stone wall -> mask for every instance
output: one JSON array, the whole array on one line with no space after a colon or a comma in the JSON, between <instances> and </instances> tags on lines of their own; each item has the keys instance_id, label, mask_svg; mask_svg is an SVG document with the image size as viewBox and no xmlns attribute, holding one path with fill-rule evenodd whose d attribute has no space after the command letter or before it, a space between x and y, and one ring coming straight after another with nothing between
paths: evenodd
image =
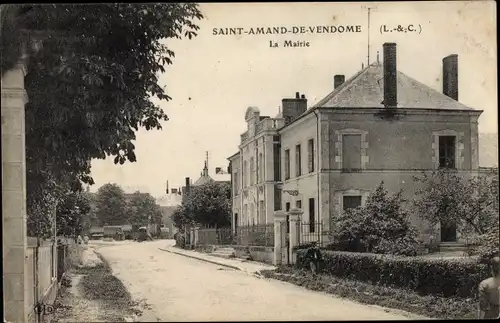
<instances>
[{"instance_id":1,"label":"stone wall","mask_svg":"<svg viewBox=\"0 0 500 323\"><path fill-rule=\"evenodd\" d=\"M214 252L217 248L233 248L235 251L235 256L238 258L245 258L246 254L246 248L248 247L253 260L254 261L270 264L274 263L273 262L273 257L274 247L254 246L229 245L222 246L217 245L200 245L196 246L195 250L199 252L210 253Z\"/></svg>"}]
</instances>

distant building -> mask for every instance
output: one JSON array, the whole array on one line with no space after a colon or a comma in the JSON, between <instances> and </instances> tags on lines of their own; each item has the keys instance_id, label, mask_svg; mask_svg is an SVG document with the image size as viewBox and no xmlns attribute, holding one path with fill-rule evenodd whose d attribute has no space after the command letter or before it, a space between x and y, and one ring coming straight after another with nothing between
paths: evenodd
<instances>
[{"instance_id":1,"label":"distant building","mask_svg":"<svg viewBox=\"0 0 500 323\"><path fill-rule=\"evenodd\" d=\"M245 114L247 130L242 134L238 152L229 158L232 178L232 227L274 222L274 211L297 207L303 210L302 222L311 224L301 229L313 233L317 228L316 223L321 222L323 231L329 231L336 216L343 210L365 204L368 195L382 182L391 193L402 189L407 197L413 196L416 186L412 177L425 171L441 168L451 168L463 173L478 173L479 167L478 132L478 119L482 112L466 106L458 101L458 55L451 55L443 58L443 93L439 92L419 82L397 70L396 43L387 43L383 45L384 53L383 62L376 61L345 81L344 75L334 75L331 92L309 109L306 96L297 92L295 98L283 98L281 112L275 117L261 116L258 108L250 107ZM459 238L456 228L443 225L433 228L419 219L412 217L412 221L419 229L425 242L431 232L444 242L454 242Z\"/></svg>"},{"instance_id":2,"label":"distant building","mask_svg":"<svg viewBox=\"0 0 500 323\"><path fill-rule=\"evenodd\" d=\"M231 176L229 172L223 170L222 167L216 167L215 170L215 174L211 176L210 177L208 167L208 163L209 162L205 161L205 164L199 178L191 185L194 186L200 186L204 184L212 182L223 183L228 183L228 185L231 181Z\"/></svg>"},{"instance_id":3,"label":"distant building","mask_svg":"<svg viewBox=\"0 0 500 323\"><path fill-rule=\"evenodd\" d=\"M164 195L156 199L156 203L159 205L162 212L162 225L167 229L169 238L172 238L177 231L174 225L171 217L175 211L181 204L182 200L182 196L177 193L173 193L169 192L169 194Z\"/></svg>"}]
</instances>

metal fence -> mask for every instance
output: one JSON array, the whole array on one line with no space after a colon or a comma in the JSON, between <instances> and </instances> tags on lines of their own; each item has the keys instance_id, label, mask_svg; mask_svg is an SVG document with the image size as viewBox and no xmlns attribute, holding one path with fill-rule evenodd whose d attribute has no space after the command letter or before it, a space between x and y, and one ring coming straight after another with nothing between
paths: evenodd
<instances>
[{"instance_id":1,"label":"metal fence","mask_svg":"<svg viewBox=\"0 0 500 323\"><path fill-rule=\"evenodd\" d=\"M262 225L254 225L237 227L235 231L231 228L203 228L198 230L198 243L201 245L238 245L261 246L274 246L274 224L264 224Z\"/></svg>"},{"instance_id":2,"label":"metal fence","mask_svg":"<svg viewBox=\"0 0 500 323\"><path fill-rule=\"evenodd\" d=\"M323 222L300 222L298 226L299 230L299 246L309 245L313 242L316 242L318 247L325 247L328 241L329 233L324 230Z\"/></svg>"},{"instance_id":3,"label":"metal fence","mask_svg":"<svg viewBox=\"0 0 500 323\"><path fill-rule=\"evenodd\" d=\"M235 234L235 239L236 244L240 245L263 246L274 246L274 224L272 223L270 224L255 225L247 226L237 227Z\"/></svg>"}]
</instances>

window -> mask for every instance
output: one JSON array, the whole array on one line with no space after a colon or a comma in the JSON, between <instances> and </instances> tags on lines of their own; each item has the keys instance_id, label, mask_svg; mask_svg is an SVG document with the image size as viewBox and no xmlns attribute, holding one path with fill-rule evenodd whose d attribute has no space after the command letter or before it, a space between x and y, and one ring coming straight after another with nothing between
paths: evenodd
<instances>
[{"instance_id":1,"label":"window","mask_svg":"<svg viewBox=\"0 0 500 323\"><path fill-rule=\"evenodd\" d=\"M342 167L343 171L351 172L352 171L359 171L361 168L361 134L343 134L342 137Z\"/></svg>"},{"instance_id":2,"label":"window","mask_svg":"<svg viewBox=\"0 0 500 323\"><path fill-rule=\"evenodd\" d=\"M280 142L276 143L273 143L273 166L274 175L273 177L274 181L281 181L281 166L280 168L281 160L281 147L279 143Z\"/></svg>"},{"instance_id":3,"label":"window","mask_svg":"<svg viewBox=\"0 0 500 323\"><path fill-rule=\"evenodd\" d=\"M308 142L308 169L309 173L314 172L314 161L315 163L314 154L314 139L309 139Z\"/></svg>"},{"instance_id":4,"label":"window","mask_svg":"<svg viewBox=\"0 0 500 323\"><path fill-rule=\"evenodd\" d=\"M450 168L454 169L456 167L455 162L455 150L456 136L439 136L439 168Z\"/></svg>"},{"instance_id":5,"label":"window","mask_svg":"<svg viewBox=\"0 0 500 323\"><path fill-rule=\"evenodd\" d=\"M281 202L281 189L275 185L274 188L274 211L280 210L282 209Z\"/></svg>"},{"instance_id":6,"label":"window","mask_svg":"<svg viewBox=\"0 0 500 323\"><path fill-rule=\"evenodd\" d=\"M361 196L343 196L343 210L345 211L349 209L353 209L359 207L357 206L361 206L361 202L362 200Z\"/></svg>"},{"instance_id":7,"label":"window","mask_svg":"<svg viewBox=\"0 0 500 323\"><path fill-rule=\"evenodd\" d=\"M291 150L287 149L285 151L285 171L285 180L291 179L290 178L290 151Z\"/></svg>"},{"instance_id":8,"label":"window","mask_svg":"<svg viewBox=\"0 0 500 323\"><path fill-rule=\"evenodd\" d=\"M259 223L262 224L266 223L266 214L265 205L264 201L259 201Z\"/></svg>"},{"instance_id":9,"label":"window","mask_svg":"<svg viewBox=\"0 0 500 323\"><path fill-rule=\"evenodd\" d=\"M256 216L257 218L256 214L255 205L252 201L252 203L250 203L250 212L249 217L251 218L251 222L253 226L256 222Z\"/></svg>"},{"instance_id":10,"label":"window","mask_svg":"<svg viewBox=\"0 0 500 323\"><path fill-rule=\"evenodd\" d=\"M248 168L247 161L244 161L243 164L243 169L242 173L243 177L243 187L247 187L248 185L248 180L247 175L248 177L248 171L247 166Z\"/></svg>"},{"instance_id":11,"label":"window","mask_svg":"<svg viewBox=\"0 0 500 323\"><path fill-rule=\"evenodd\" d=\"M232 195L237 196L239 191L238 180L238 172L234 172L233 175L233 188L234 194Z\"/></svg>"},{"instance_id":12,"label":"window","mask_svg":"<svg viewBox=\"0 0 500 323\"><path fill-rule=\"evenodd\" d=\"M238 213L235 213L234 216L234 224L235 230L237 233L237 229L239 224Z\"/></svg>"},{"instance_id":13,"label":"window","mask_svg":"<svg viewBox=\"0 0 500 323\"><path fill-rule=\"evenodd\" d=\"M290 231L290 224L289 217L288 213L286 217L286 221L287 233L291 232ZM285 205L285 208L286 212L289 212L290 208L290 204L288 201Z\"/></svg>"},{"instance_id":14,"label":"window","mask_svg":"<svg viewBox=\"0 0 500 323\"><path fill-rule=\"evenodd\" d=\"M302 209L302 207L301 200L297 200L296 203L296 208Z\"/></svg>"},{"instance_id":15,"label":"window","mask_svg":"<svg viewBox=\"0 0 500 323\"><path fill-rule=\"evenodd\" d=\"M295 162L296 172L296 177L301 176L301 145L299 144L300 145L296 145L296 158Z\"/></svg>"},{"instance_id":16,"label":"window","mask_svg":"<svg viewBox=\"0 0 500 323\"><path fill-rule=\"evenodd\" d=\"M314 231L315 233L315 202L314 198L309 198L309 232L313 233Z\"/></svg>"},{"instance_id":17,"label":"window","mask_svg":"<svg viewBox=\"0 0 500 323\"><path fill-rule=\"evenodd\" d=\"M250 160L250 185L254 185L255 183L255 166L253 157L251 157Z\"/></svg>"},{"instance_id":18,"label":"window","mask_svg":"<svg viewBox=\"0 0 500 323\"><path fill-rule=\"evenodd\" d=\"M264 179L264 171L263 154L261 153L259 154L258 171L258 181L259 183L263 181Z\"/></svg>"}]
</instances>

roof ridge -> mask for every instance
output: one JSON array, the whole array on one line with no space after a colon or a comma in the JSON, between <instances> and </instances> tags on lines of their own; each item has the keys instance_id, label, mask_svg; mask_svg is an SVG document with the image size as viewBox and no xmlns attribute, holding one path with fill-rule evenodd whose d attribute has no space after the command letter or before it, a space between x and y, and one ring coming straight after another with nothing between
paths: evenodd
<instances>
[{"instance_id":1,"label":"roof ridge","mask_svg":"<svg viewBox=\"0 0 500 323\"><path fill-rule=\"evenodd\" d=\"M342 92L347 86L351 84L371 67L376 66L374 65L378 63L373 63L359 71L350 78L335 89L326 96L311 107L311 108L315 108L322 105L326 103L332 98Z\"/></svg>"}]
</instances>

